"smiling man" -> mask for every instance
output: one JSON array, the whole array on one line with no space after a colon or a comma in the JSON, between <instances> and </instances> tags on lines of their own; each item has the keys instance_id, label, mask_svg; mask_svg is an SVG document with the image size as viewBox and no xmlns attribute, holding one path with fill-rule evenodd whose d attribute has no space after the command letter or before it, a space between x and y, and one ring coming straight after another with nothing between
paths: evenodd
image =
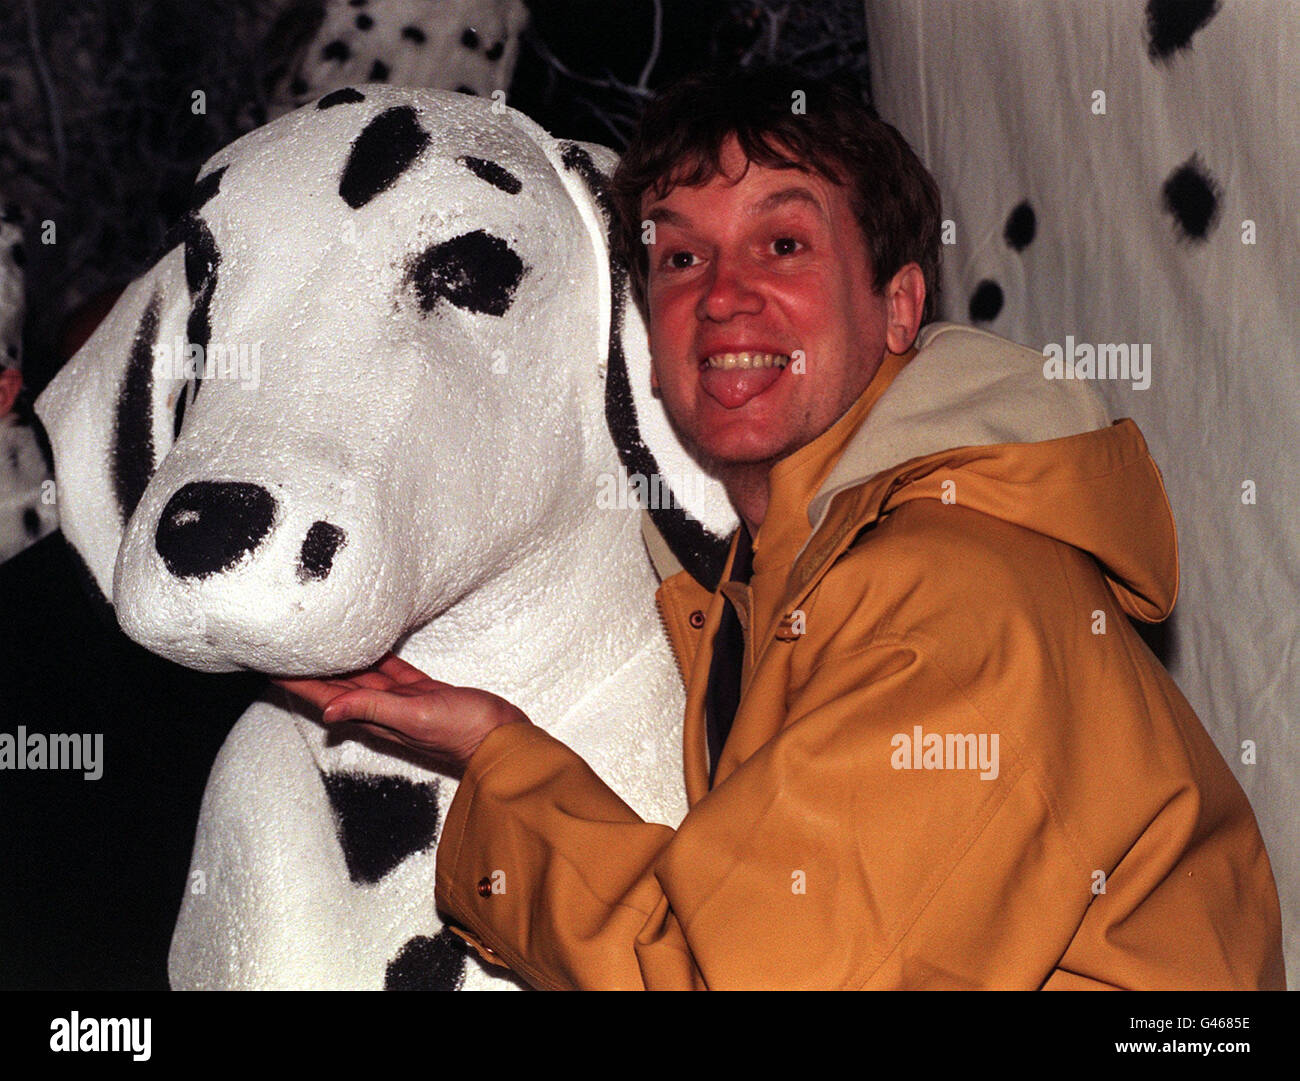
<instances>
[{"instance_id":1,"label":"smiling man","mask_svg":"<svg viewBox=\"0 0 1300 1081\"><path fill-rule=\"evenodd\" d=\"M698 583L682 571L665 579L658 600L687 679L686 782L691 808L678 830L640 821L577 756L500 698L438 683L393 659L357 679L287 685L322 705L326 722L355 719L434 756L462 779L438 848L438 906L484 953L539 987L718 988L1236 988L1281 986L1280 914L1268 859L1247 800L1197 718L1126 618L1164 619L1177 591L1174 527L1157 469L1132 421L1112 423L1084 384L1043 379L1041 355L977 330L926 322L938 283L940 204L934 182L900 137L847 91L778 71L695 76L652 103L614 181L625 248L648 317L655 383L673 423L702 463L722 480L742 520L720 583ZM654 222L654 245L641 247L643 222Z\"/></svg>"}]
</instances>

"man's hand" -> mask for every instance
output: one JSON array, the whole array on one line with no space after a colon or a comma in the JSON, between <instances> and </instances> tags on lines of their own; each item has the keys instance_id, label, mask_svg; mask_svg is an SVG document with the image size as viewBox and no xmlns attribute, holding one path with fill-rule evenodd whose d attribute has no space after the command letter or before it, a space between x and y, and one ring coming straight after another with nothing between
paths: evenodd
<instances>
[{"instance_id":1,"label":"man's hand","mask_svg":"<svg viewBox=\"0 0 1300 1081\"><path fill-rule=\"evenodd\" d=\"M436 681L390 652L373 669L346 676L323 679L278 679L274 682L323 710L321 720L327 725L353 722L383 739L415 749L432 758L439 769L459 779L474 752L493 729L508 723L529 723L529 717L506 700L483 690L459 687Z\"/></svg>"}]
</instances>

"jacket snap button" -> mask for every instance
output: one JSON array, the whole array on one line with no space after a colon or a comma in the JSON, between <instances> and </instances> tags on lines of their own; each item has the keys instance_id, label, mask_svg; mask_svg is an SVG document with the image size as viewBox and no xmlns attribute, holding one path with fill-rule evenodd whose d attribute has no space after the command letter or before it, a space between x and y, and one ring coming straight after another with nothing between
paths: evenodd
<instances>
[{"instance_id":1,"label":"jacket snap button","mask_svg":"<svg viewBox=\"0 0 1300 1081\"><path fill-rule=\"evenodd\" d=\"M482 897L487 897L491 895L492 889L492 884L490 878L486 876L477 881L477 892Z\"/></svg>"},{"instance_id":2,"label":"jacket snap button","mask_svg":"<svg viewBox=\"0 0 1300 1081\"><path fill-rule=\"evenodd\" d=\"M692 628L699 629L703 627L705 620L705 616L702 610L695 610L690 613L688 620Z\"/></svg>"}]
</instances>

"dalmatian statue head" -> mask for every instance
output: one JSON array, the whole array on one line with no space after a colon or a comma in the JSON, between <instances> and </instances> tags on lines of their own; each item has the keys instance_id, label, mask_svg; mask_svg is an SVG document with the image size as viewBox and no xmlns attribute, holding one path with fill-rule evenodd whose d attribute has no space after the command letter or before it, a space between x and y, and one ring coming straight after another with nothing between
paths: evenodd
<instances>
[{"instance_id":1,"label":"dalmatian statue head","mask_svg":"<svg viewBox=\"0 0 1300 1081\"><path fill-rule=\"evenodd\" d=\"M190 207L157 265L128 288L103 324L43 394L37 407L54 447L62 527L129 635L155 652L202 671L251 668L279 674L324 674L361 668L550 538L582 528L616 448L628 472L700 477L650 394L644 329L609 253L603 178L616 159L602 148L555 140L527 118L494 102L450 92L371 86L342 89L241 138L201 169ZM719 486L702 479L683 507L666 499L657 514L661 531L683 563L705 580L720 569L720 542L735 522Z\"/></svg>"}]
</instances>

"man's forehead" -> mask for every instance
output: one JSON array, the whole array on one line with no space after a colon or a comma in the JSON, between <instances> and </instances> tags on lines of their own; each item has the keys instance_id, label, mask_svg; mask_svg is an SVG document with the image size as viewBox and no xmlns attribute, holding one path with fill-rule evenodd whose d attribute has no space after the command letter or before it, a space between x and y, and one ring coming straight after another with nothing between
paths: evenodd
<instances>
[{"instance_id":1,"label":"man's forehead","mask_svg":"<svg viewBox=\"0 0 1300 1081\"><path fill-rule=\"evenodd\" d=\"M750 162L752 169L761 171L756 175L750 172L735 180L717 174L706 182L693 185L676 185L661 194L649 190L642 197L643 217L661 224L687 224L690 220L690 193L713 187L724 188L738 188L739 211L748 217L759 217L788 208L805 208L830 222L830 201L833 197L832 186L817 175L803 170L775 170Z\"/></svg>"}]
</instances>

